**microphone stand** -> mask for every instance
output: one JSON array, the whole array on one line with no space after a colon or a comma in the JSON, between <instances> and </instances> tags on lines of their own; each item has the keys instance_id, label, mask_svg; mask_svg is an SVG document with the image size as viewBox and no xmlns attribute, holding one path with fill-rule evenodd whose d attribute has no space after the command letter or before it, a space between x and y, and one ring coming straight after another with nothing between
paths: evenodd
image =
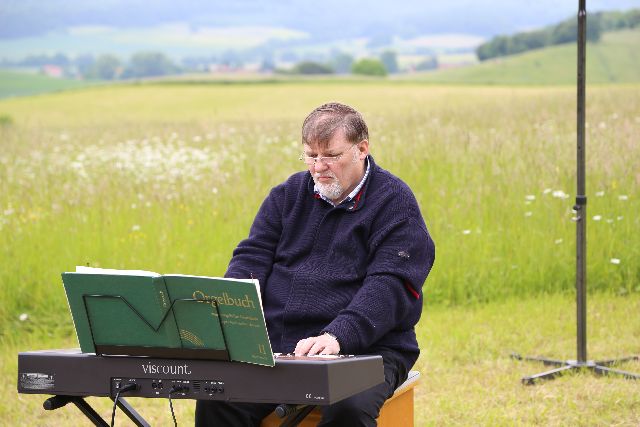
<instances>
[{"instance_id":1,"label":"microphone stand","mask_svg":"<svg viewBox=\"0 0 640 427\"><path fill-rule=\"evenodd\" d=\"M579 0L578 25L578 34L577 121L577 186L576 203L574 207L576 226L576 273L577 337L577 360L559 360L536 357L523 357L518 354L512 354L512 357L518 360L527 360L541 362L549 366L558 366L557 368L537 374L523 377L522 382L526 385L534 384L537 379L552 379L570 370L587 368L599 375L606 375L611 374L620 375L627 379L639 380L640 375L612 368L608 366L627 361L640 360L638 356L595 361L587 359L586 338L586 240L587 198L585 188L585 71L586 45L586 0Z\"/></svg>"}]
</instances>

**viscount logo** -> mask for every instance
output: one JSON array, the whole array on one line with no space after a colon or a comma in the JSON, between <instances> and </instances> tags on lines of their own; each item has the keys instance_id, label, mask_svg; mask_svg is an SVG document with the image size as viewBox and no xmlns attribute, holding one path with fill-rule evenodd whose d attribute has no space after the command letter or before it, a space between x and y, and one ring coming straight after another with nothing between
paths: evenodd
<instances>
[{"instance_id":1,"label":"viscount logo","mask_svg":"<svg viewBox=\"0 0 640 427\"><path fill-rule=\"evenodd\" d=\"M148 363L141 365L144 373L147 374L187 375L191 375L191 371L187 364L181 365L161 365Z\"/></svg>"}]
</instances>

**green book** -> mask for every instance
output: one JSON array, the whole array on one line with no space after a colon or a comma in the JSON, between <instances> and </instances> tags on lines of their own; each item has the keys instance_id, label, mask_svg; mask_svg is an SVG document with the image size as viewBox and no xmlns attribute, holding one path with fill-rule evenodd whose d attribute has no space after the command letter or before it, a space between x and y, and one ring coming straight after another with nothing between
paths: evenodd
<instances>
[{"instance_id":1,"label":"green book","mask_svg":"<svg viewBox=\"0 0 640 427\"><path fill-rule=\"evenodd\" d=\"M254 279L233 279L172 274L166 275L140 270L119 270L77 267L75 272L62 273L63 282L81 349L85 353L144 355L148 356L223 359L273 366L274 360L265 324L258 281Z\"/></svg>"}]
</instances>

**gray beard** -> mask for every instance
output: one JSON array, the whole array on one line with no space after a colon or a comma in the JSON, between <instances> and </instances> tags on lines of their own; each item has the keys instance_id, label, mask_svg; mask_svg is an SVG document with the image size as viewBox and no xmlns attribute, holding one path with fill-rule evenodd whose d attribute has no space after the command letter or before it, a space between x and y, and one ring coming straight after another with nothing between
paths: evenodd
<instances>
[{"instance_id":1,"label":"gray beard","mask_svg":"<svg viewBox=\"0 0 640 427\"><path fill-rule=\"evenodd\" d=\"M317 190L321 195L330 200L336 200L343 194L344 190L337 180L329 184L324 184L315 182Z\"/></svg>"}]
</instances>

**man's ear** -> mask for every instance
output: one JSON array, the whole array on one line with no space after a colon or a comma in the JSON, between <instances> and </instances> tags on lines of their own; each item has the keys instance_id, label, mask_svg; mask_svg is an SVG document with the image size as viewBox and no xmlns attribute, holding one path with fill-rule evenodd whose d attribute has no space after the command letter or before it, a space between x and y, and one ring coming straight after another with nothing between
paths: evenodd
<instances>
[{"instance_id":1,"label":"man's ear","mask_svg":"<svg viewBox=\"0 0 640 427\"><path fill-rule=\"evenodd\" d=\"M358 157L360 160L364 160L367 156L369 153L369 142L366 138L359 143L359 144L357 148L358 152Z\"/></svg>"}]
</instances>

